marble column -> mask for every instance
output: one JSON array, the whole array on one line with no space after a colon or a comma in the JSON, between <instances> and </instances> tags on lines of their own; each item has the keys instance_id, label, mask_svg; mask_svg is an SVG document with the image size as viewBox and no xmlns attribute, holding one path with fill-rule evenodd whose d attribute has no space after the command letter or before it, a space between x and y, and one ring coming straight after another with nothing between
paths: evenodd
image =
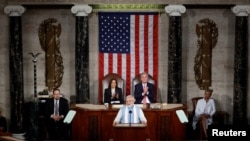
<instances>
[{"instance_id":1,"label":"marble column","mask_svg":"<svg viewBox=\"0 0 250 141\"><path fill-rule=\"evenodd\" d=\"M250 12L250 6L244 5L237 5L232 8L232 11L236 14L235 27L235 43L234 64L234 95L233 104L234 102L233 109L233 124L237 126L241 126L246 125L248 124L247 117L247 103L248 87L247 89L248 83L248 32L248 15Z\"/></svg>"},{"instance_id":2,"label":"marble column","mask_svg":"<svg viewBox=\"0 0 250 141\"><path fill-rule=\"evenodd\" d=\"M23 71L23 61L22 32L22 24L21 15L25 12L25 8L23 6L17 5L8 5L4 8L4 12L9 15L9 53L10 85L10 96L11 114L10 131L13 133L23 133L24 131L24 92Z\"/></svg>"},{"instance_id":3,"label":"marble column","mask_svg":"<svg viewBox=\"0 0 250 141\"><path fill-rule=\"evenodd\" d=\"M169 5L165 7L165 10L168 15L169 13L169 26L168 45L168 103L180 103L181 101L181 93L182 73L182 25L181 13L185 13L186 9L184 6L180 5Z\"/></svg>"},{"instance_id":4,"label":"marble column","mask_svg":"<svg viewBox=\"0 0 250 141\"><path fill-rule=\"evenodd\" d=\"M76 103L85 103L89 102L89 42L88 33L89 35L88 24L88 14L92 12L92 7L91 7L87 5L76 5L71 8L71 12L76 15L76 25L75 33L76 31L75 40L75 70L76 90Z\"/></svg>"}]
</instances>

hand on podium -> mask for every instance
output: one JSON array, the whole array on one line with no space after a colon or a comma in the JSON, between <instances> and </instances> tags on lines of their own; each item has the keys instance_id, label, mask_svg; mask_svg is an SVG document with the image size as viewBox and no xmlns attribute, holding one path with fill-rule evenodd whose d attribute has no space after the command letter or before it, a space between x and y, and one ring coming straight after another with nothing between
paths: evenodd
<instances>
[{"instance_id":1,"label":"hand on podium","mask_svg":"<svg viewBox=\"0 0 250 141\"><path fill-rule=\"evenodd\" d=\"M115 121L114 121L113 124L113 126L115 126L119 123Z\"/></svg>"},{"instance_id":2,"label":"hand on podium","mask_svg":"<svg viewBox=\"0 0 250 141\"><path fill-rule=\"evenodd\" d=\"M140 122L145 125L147 125L147 122L145 121Z\"/></svg>"}]
</instances>

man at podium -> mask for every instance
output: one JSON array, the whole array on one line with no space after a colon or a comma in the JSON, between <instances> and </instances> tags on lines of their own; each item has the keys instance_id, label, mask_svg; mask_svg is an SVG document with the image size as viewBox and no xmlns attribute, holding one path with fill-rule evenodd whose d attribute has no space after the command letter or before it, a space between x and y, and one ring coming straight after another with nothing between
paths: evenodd
<instances>
[{"instance_id":1,"label":"man at podium","mask_svg":"<svg viewBox=\"0 0 250 141\"><path fill-rule=\"evenodd\" d=\"M115 125L120 123L125 124L141 124L139 123L146 125L147 121L141 108L135 105L134 106L135 99L132 95L128 95L127 97L126 95L126 105L125 105L121 108L120 108L118 113L115 118L113 123L114 127Z\"/></svg>"}]
</instances>

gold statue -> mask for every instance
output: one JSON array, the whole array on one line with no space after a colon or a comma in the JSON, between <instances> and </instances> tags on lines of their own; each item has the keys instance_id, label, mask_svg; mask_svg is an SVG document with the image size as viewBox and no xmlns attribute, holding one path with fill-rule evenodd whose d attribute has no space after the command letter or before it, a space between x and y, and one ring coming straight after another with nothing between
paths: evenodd
<instances>
[{"instance_id":1,"label":"gold statue","mask_svg":"<svg viewBox=\"0 0 250 141\"><path fill-rule=\"evenodd\" d=\"M47 85L49 91L51 91L55 88L59 88L61 85L62 84L63 72L64 67L63 66L63 62L60 50L60 42L59 37L61 33L61 27L60 23L58 23L56 19L50 18L45 20L40 24L38 36L39 36L40 44L42 48L45 52L45 64L46 70L45 74L46 78L46 87Z\"/></svg>"},{"instance_id":2,"label":"gold statue","mask_svg":"<svg viewBox=\"0 0 250 141\"><path fill-rule=\"evenodd\" d=\"M212 48L214 48L217 42L218 38L218 30L216 25L212 20L208 19L203 19L199 21L199 22L196 26L196 33L198 37L197 46L198 49L195 58L195 63L194 68L196 83L198 84L199 88L203 90L207 89L211 86L211 82L212 58Z\"/></svg>"}]
</instances>

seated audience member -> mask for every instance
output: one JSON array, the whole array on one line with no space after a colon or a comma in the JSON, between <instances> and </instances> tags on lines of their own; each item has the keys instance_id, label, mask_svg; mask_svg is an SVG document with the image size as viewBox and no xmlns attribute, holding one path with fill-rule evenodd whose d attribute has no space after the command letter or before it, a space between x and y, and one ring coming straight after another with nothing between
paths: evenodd
<instances>
[{"instance_id":1,"label":"seated audience member","mask_svg":"<svg viewBox=\"0 0 250 141\"><path fill-rule=\"evenodd\" d=\"M61 97L60 89L54 89L53 92L53 98L47 100L46 110L47 122L47 127L49 138L49 139L56 140L63 140L68 138L68 132L67 125L63 123L63 121L69 110L69 106L68 101L64 98Z\"/></svg>"},{"instance_id":2,"label":"seated audience member","mask_svg":"<svg viewBox=\"0 0 250 141\"><path fill-rule=\"evenodd\" d=\"M0 132L7 132L7 123L6 118L2 115L2 111L0 107Z\"/></svg>"},{"instance_id":3,"label":"seated audience member","mask_svg":"<svg viewBox=\"0 0 250 141\"><path fill-rule=\"evenodd\" d=\"M204 138L207 138L207 133L208 125L211 125L213 121L213 118L212 118L216 111L215 104L214 100L212 99L211 98L211 97L213 90L209 89L207 89L204 94L204 98L198 100L197 103L195 111L195 114L193 118L193 129L195 130L197 125L199 125L200 132L203 137L204 134Z\"/></svg>"},{"instance_id":4,"label":"seated audience member","mask_svg":"<svg viewBox=\"0 0 250 141\"><path fill-rule=\"evenodd\" d=\"M121 108L120 108L118 113L115 118L113 122L113 125L115 125L119 123L123 123L121 124L128 123L141 123L146 125L147 121L141 108L135 105L134 104L135 100L133 96L132 95L128 95L127 97L126 95L126 105L125 105Z\"/></svg>"},{"instance_id":5,"label":"seated audience member","mask_svg":"<svg viewBox=\"0 0 250 141\"><path fill-rule=\"evenodd\" d=\"M104 96L104 103L111 103L115 102L115 103L117 102L121 104L121 103L125 103L123 102L122 89L118 87L118 85L117 80L113 78L113 79L110 80L108 88L105 89Z\"/></svg>"},{"instance_id":6,"label":"seated audience member","mask_svg":"<svg viewBox=\"0 0 250 141\"><path fill-rule=\"evenodd\" d=\"M143 74L142 72L140 76L141 82L135 85L135 89L134 94L136 101L135 103L138 104L144 103L142 104L149 103L154 103L154 84L148 82L148 74L144 72Z\"/></svg>"}]
</instances>

